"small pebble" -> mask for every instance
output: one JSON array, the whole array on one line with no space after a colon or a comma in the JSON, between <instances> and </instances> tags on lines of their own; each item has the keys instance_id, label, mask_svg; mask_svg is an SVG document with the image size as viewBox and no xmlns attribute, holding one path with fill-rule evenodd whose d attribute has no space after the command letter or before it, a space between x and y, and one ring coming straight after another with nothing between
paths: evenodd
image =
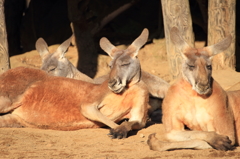
<instances>
[{"instance_id":1,"label":"small pebble","mask_svg":"<svg viewBox=\"0 0 240 159\"><path fill-rule=\"evenodd\" d=\"M146 136L143 134L138 135L142 138L144 138Z\"/></svg>"},{"instance_id":2,"label":"small pebble","mask_svg":"<svg viewBox=\"0 0 240 159\"><path fill-rule=\"evenodd\" d=\"M153 73L157 72L155 70L151 70L152 74Z\"/></svg>"}]
</instances>

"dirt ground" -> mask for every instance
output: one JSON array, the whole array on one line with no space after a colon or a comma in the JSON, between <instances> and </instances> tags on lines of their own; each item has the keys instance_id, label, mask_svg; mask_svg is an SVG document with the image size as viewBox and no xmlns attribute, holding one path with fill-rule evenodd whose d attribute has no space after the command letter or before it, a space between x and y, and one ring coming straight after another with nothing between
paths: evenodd
<instances>
[{"instance_id":1,"label":"dirt ground","mask_svg":"<svg viewBox=\"0 0 240 159\"><path fill-rule=\"evenodd\" d=\"M109 128L89 129L85 129L74 131L65 131L45 130L25 128L2 128L0 131L0 158L20 159L21 158L62 158L76 159L80 158L89 159L156 159L160 158L165 159L169 158L182 159L188 159L192 158L196 159L211 158L231 159L240 158L240 147L237 147L235 150L226 152L214 150L180 150L160 152L150 150L146 142L149 134L154 133L161 134L164 130L162 123L153 123L151 122L143 129L139 131L133 131L127 139L112 139L107 136L109 132ZM167 62L165 42L163 38L162 40L157 40L140 50L139 57L141 63L142 69L163 78L168 82L172 82ZM214 78L222 85L224 89L232 90L235 89L240 89L240 74L230 69L215 71L213 73ZM11 67L24 66L39 68L41 65L40 57L35 50L18 56L11 57ZM110 58L103 55L99 55L99 61L98 72L96 77L105 74L108 70L107 64L110 60ZM75 47L71 45L66 56L75 66L77 62L77 51ZM55 45L50 47L50 51L52 52L58 47ZM196 43L198 47L203 46L205 42ZM122 48L126 46L118 46Z\"/></svg>"}]
</instances>

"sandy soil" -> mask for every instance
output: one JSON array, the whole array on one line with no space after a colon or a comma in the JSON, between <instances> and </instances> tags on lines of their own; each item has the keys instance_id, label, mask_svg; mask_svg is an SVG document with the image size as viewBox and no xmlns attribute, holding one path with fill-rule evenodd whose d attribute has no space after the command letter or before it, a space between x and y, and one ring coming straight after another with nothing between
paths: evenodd
<instances>
[{"instance_id":1,"label":"sandy soil","mask_svg":"<svg viewBox=\"0 0 240 159\"><path fill-rule=\"evenodd\" d=\"M74 131L63 131L45 130L25 128L2 128L0 131L0 158L64 158L105 159L156 159L161 158L165 159L170 158L170 159L175 158L181 159L190 158L198 159L207 158L226 158L231 159L240 158L240 149L238 146L235 150L226 152L214 150L180 150L160 152L150 150L146 142L149 134L154 133L160 134L164 132L163 124L150 122L145 128L139 131L133 131L127 139L112 139L107 136L109 129L107 128L91 129L86 129ZM169 82L172 82L166 57L165 40L155 40L153 44L149 44L142 49L139 54L139 58L143 69L151 73L159 76ZM214 71L213 76L226 89L232 90L240 88L239 83L240 79L240 75L234 71L227 69L228 70ZM39 68L41 65L41 61L38 54L35 50L18 56L11 57L11 64L12 68L19 66L26 66L35 68ZM107 64L110 60L108 56L100 55L99 58L99 64L97 76L105 74L108 70ZM77 60L77 51L75 47L70 47L66 55L76 66ZM56 49L57 45L55 45L50 47L50 52ZM198 42L197 45L202 46L204 42Z\"/></svg>"}]
</instances>

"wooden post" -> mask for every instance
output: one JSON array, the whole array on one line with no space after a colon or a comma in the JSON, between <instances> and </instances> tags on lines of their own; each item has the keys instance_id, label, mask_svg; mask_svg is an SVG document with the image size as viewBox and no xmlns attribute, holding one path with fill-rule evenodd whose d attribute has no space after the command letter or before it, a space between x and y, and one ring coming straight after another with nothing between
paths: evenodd
<instances>
[{"instance_id":1,"label":"wooden post","mask_svg":"<svg viewBox=\"0 0 240 159\"><path fill-rule=\"evenodd\" d=\"M68 14L69 18L72 23L75 37L76 44L78 51L78 58L79 56L77 67L81 72L91 77L92 78L94 77L97 71L97 61L98 55L93 36L86 20L84 16L83 17L84 8L85 10L90 2L89 0L84 1L78 0L68 0ZM81 5L78 4L81 2Z\"/></svg>"},{"instance_id":2,"label":"wooden post","mask_svg":"<svg viewBox=\"0 0 240 159\"><path fill-rule=\"evenodd\" d=\"M181 64L182 57L178 49L176 49L172 42L171 43L169 32L172 27L175 26L180 30L180 32L185 40L189 45L193 47L194 45L194 37L192 27L192 22L189 5L189 1L187 0L161 0L163 13L164 25L165 32L166 44L168 58L168 62L170 66L170 70L172 75L173 80L174 79L180 74Z\"/></svg>"},{"instance_id":3,"label":"wooden post","mask_svg":"<svg viewBox=\"0 0 240 159\"><path fill-rule=\"evenodd\" d=\"M7 37L5 21L4 10L4 0L0 0L0 74L1 74L6 71L10 68L9 57L8 52L8 48Z\"/></svg>"},{"instance_id":4,"label":"wooden post","mask_svg":"<svg viewBox=\"0 0 240 159\"><path fill-rule=\"evenodd\" d=\"M233 38L231 45L227 50L220 54L216 55L213 59L213 69L223 69L229 67L235 70L236 61L235 54L235 22L236 14L235 16L236 8L236 0L209 0L208 9L208 17L209 15L208 22L208 45L210 45L214 44L218 42L228 35L231 34Z\"/></svg>"}]
</instances>

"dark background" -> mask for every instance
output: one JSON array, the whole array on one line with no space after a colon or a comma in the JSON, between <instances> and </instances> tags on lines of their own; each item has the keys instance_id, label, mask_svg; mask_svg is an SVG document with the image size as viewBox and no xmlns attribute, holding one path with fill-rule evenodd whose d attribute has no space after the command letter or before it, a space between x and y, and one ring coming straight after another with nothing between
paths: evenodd
<instances>
[{"instance_id":1,"label":"dark background","mask_svg":"<svg viewBox=\"0 0 240 159\"><path fill-rule=\"evenodd\" d=\"M75 27L80 27L80 32L76 35L79 42L77 46L81 53L81 57L84 57L82 61L79 61L79 70L88 75L93 77L96 72L96 58L99 53L104 54L104 53L99 47L99 39L104 36L108 38L114 45L131 43L141 32L144 28L148 28L150 32L149 43L151 42L153 38L164 38L164 32L161 5L159 0L92 0L31 0L27 6L26 0L5 0L5 16L9 48L9 56L20 54L28 51L35 50L35 43L40 36L49 44L47 45L59 44L69 38L72 34L70 23L74 21ZM200 10L199 5L204 5L205 10L207 13L207 0L189 0L194 32L196 41L207 41L207 20ZM115 10L129 2L133 5L131 7L120 14L97 32L93 32L94 28L98 27L102 19ZM238 57L239 45L239 21L238 19L240 12L236 9L236 48L237 66L240 62ZM92 66L90 70L83 67L87 63ZM240 2L236 0L236 8L238 8ZM238 72L240 68L236 67Z\"/></svg>"}]
</instances>

